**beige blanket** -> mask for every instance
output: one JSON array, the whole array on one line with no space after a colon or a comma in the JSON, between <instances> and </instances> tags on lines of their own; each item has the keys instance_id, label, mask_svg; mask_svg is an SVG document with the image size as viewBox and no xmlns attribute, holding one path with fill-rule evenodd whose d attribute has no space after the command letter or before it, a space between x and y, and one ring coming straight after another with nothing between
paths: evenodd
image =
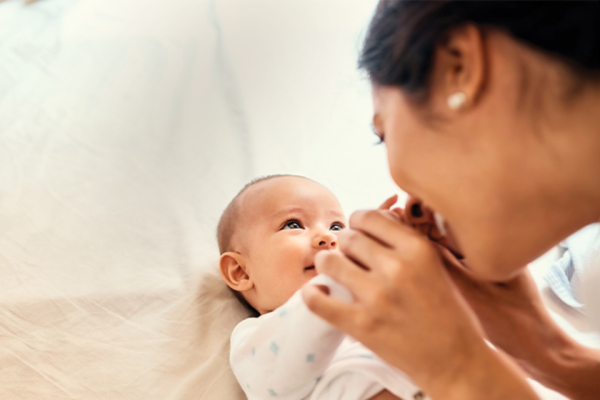
<instances>
[{"instance_id":1,"label":"beige blanket","mask_svg":"<svg viewBox=\"0 0 600 400\"><path fill-rule=\"evenodd\" d=\"M4 305L0 311L0 326L2 349L0 353L0 363L3 372L0 376L0 399L241 399L245 398L230 370L228 361L229 335L233 326L247 314L216 275L208 274L187 289L166 289L150 293L130 293L118 296L84 296Z\"/></svg>"}]
</instances>

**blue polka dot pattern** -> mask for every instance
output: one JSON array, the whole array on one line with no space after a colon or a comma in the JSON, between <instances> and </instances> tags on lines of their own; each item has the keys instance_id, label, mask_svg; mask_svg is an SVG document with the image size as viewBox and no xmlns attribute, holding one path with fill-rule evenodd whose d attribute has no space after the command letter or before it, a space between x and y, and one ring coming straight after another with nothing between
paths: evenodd
<instances>
[{"instance_id":1,"label":"blue polka dot pattern","mask_svg":"<svg viewBox=\"0 0 600 400\"><path fill-rule=\"evenodd\" d=\"M275 342L272 342L270 346L270 350L276 355L277 355L279 348Z\"/></svg>"}]
</instances>

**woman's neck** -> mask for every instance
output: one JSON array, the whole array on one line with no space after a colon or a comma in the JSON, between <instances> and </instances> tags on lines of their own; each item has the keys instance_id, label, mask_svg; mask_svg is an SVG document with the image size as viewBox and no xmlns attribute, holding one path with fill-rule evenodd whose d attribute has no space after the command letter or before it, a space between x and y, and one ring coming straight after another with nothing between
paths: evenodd
<instances>
[{"instance_id":1,"label":"woman's neck","mask_svg":"<svg viewBox=\"0 0 600 400\"><path fill-rule=\"evenodd\" d=\"M595 83L580 87L578 93L568 96L563 96L559 101L564 104L550 105L545 111L548 116L547 121L544 125L545 137L553 143L552 147L556 152L556 158L559 184L563 184L562 188L571 188L563 194L570 199L569 203L579 211L581 220L590 223L600 220L600 84Z\"/></svg>"}]
</instances>

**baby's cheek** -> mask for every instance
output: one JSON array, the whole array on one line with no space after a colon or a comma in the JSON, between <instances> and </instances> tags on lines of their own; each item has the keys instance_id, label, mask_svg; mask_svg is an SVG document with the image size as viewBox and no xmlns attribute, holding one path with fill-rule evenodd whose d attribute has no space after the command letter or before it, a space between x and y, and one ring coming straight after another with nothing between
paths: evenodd
<instances>
[{"instance_id":1,"label":"baby's cheek","mask_svg":"<svg viewBox=\"0 0 600 400\"><path fill-rule=\"evenodd\" d=\"M310 279L296 279L282 280L278 289L279 289L276 297L277 299L277 307L281 306L286 302L302 287L304 283L308 282Z\"/></svg>"}]
</instances>

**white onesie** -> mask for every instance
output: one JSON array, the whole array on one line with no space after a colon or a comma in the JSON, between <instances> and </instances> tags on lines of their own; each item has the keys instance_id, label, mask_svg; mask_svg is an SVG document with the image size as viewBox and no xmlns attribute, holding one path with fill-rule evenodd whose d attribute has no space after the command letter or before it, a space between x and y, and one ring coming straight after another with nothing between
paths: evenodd
<instances>
[{"instance_id":1,"label":"white onesie","mask_svg":"<svg viewBox=\"0 0 600 400\"><path fill-rule=\"evenodd\" d=\"M423 393L400 371L384 362L361 344L312 313L303 301L299 290L285 304L272 312L259 317L246 319L237 325L231 335L230 363L235 376L250 400L268 399L297 400L366 400L385 389L405 400L425 399ZM319 274L308 283L328 286L332 297L351 302L351 296L347 290L327 276Z\"/></svg>"}]
</instances>

